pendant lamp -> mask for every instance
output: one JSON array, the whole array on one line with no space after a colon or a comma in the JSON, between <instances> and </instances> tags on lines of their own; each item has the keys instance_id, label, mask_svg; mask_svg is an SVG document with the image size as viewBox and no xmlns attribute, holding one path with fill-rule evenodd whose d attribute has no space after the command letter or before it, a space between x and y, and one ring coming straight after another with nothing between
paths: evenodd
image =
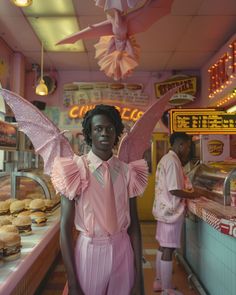
<instances>
[{"instance_id":1,"label":"pendant lamp","mask_svg":"<svg viewBox=\"0 0 236 295\"><path fill-rule=\"evenodd\" d=\"M11 0L13 4L19 7L27 7L31 5L32 4L32 0Z\"/></svg>"},{"instance_id":2,"label":"pendant lamp","mask_svg":"<svg viewBox=\"0 0 236 295\"><path fill-rule=\"evenodd\" d=\"M39 84L36 87L35 93L38 95L39 95L43 96L48 95L48 89L43 78L43 44L42 42L41 49L41 72Z\"/></svg>"}]
</instances>

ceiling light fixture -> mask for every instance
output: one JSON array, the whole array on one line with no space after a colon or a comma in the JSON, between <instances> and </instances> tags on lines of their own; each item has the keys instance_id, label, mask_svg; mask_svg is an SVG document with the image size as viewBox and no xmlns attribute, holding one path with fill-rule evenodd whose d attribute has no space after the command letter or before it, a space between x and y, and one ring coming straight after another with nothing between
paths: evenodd
<instances>
[{"instance_id":1,"label":"ceiling light fixture","mask_svg":"<svg viewBox=\"0 0 236 295\"><path fill-rule=\"evenodd\" d=\"M19 7L27 7L31 5L32 4L32 0L11 0L13 4Z\"/></svg>"},{"instance_id":2,"label":"ceiling light fixture","mask_svg":"<svg viewBox=\"0 0 236 295\"><path fill-rule=\"evenodd\" d=\"M60 39L65 37L68 33L66 32L76 32L77 28L79 30L77 18L73 16L61 16L31 17L26 17L33 29L37 35L39 40L44 40L44 47L47 52L84 52L84 48L82 39L74 44L56 45Z\"/></svg>"},{"instance_id":3,"label":"ceiling light fixture","mask_svg":"<svg viewBox=\"0 0 236 295\"><path fill-rule=\"evenodd\" d=\"M72 0L49 0L51 1L34 0L32 6L22 9L25 16L39 39L44 41L44 49L48 52L85 52L85 48L82 40L79 41L73 44L56 45L59 41L67 36L80 31L79 24L73 2ZM44 3L47 2L47 5Z\"/></svg>"},{"instance_id":4,"label":"ceiling light fixture","mask_svg":"<svg viewBox=\"0 0 236 295\"><path fill-rule=\"evenodd\" d=\"M37 84L35 93L38 95L39 95L43 96L48 95L48 89L43 78L43 50L44 52L43 48L43 44L42 42L41 49L41 70L40 81L38 85Z\"/></svg>"}]
</instances>

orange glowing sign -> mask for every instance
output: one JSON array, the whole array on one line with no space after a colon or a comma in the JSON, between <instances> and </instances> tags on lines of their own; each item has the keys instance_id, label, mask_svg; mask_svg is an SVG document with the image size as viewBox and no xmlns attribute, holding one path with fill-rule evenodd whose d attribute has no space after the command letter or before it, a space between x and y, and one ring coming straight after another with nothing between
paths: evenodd
<instances>
[{"instance_id":1,"label":"orange glowing sign","mask_svg":"<svg viewBox=\"0 0 236 295\"><path fill-rule=\"evenodd\" d=\"M131 121L136 121L142 116L144 112L139 109L136 108L124 107L115 106L119 111L121 115L122 120ZM83 117L86 112L94 108L96 106L94 105L84 105L80 106L78 105L74 105L69 109L69 113L68 114L71 119L79 119Z\"/></svg>"},{"instance_id":2,"label":"orange glowing sign","mask_svg":"<svg viewBox=\"0 0 236 295\"><path fill-rule=\"evenodd\" d=\"M218 111L211 109L174 109L170 111L170 125L171 133L176 132L185 132L191 134L236 134L236 114L232 114L222 111Z\"/></svg>"},{"instance_id":3,"label":"orange glowing sign","mask_svg":"<svg viewBox=\"0 0 236 295\"><path fill-rule=\"evenodd\" d=\"M227 52L225 52L213 65L212 64L208 70L209 76L209 98L213 98L216 94L221 92L231 83L233 83L229 81L234 78L236 75L236 40L235 40L230 44L229 44Z\"/></svg>"}]
</instances>

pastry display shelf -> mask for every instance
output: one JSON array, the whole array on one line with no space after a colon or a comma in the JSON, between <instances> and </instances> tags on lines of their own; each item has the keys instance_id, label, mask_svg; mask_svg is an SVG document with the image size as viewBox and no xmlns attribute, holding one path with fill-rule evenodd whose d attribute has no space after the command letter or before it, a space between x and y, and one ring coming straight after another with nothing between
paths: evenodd
<instances>
[{"instance_id":1,"label":"pastry display shelf","mask_svg":"<svg viewBox=\"0 0 236 295\"><path fill-rule=\"evenodd\" d=\"M53 194L48 188L46 180L45 181L46 176L42 174L43 175L38 175L32 170L30 171L20 171L4 172L0 172L0 179L3 177L9 176L10 177L11 187L11 196L14 198L16 198L17 192L17 182L18 178L22 177L26 177L33 180L34 181L42 188L44 195L46 199L51 199Z\"/></svg>"},{"instance_id":2,"label":"pastry display shelf","mask_svg":"<svg viewBox=\"0 0 236 295\"><path fill-rule=\"evenodd\" d=\"M231 194L235 191L233 185L236 181L236 162L215 162L217 163L200 164L193 169L188 175L194 188L199 192L199 198L187 201L189 211L194 215L198 217L223 234L225 234L236 238L236 207L230 206L231 202Z\"/></svg>"},{"instance_id":3,"label":"pastry display shelf","mask_svg":"<svg viewBox=\"0 0 236 295\"><path fill-rule=\"evenodd\" d=\"M27 177L33 180L38 183L41 187L44 193L45 197L46 198L51 199L51 195L49 190L45 182L39 176L34 174L30 172L25 172L21 171L23 172L13 172L12 175L13 179L12 180L12 195L14 196L16 195L16 191L13 190L16 189L16 184L15 186L16 181L16 177Z\"/></svg>"},{"instance_id":4,"label":"pastry display shelf","mask_svg":"<svg viewBox=\"0 0 236 295\"><path fill-rule=\"evenodd\" d=\"M29 295L34 294L43 278L55 259L59 252L59 230L60 208L59 208L49 217L46 225L42 227L32 226L32 234L27 236L21 236L21 241L22 245L20 258L16 260L8 262L4 262L0 267L0 295Z\"/></svg>"},{"instance_id":5,"label":"pastry display shelf","mask_svg":"<svg viewBox=\"0 0 236 295\"><path fill-rule=\"evenodd\" d=\"M200 164L188 173L188 176L190 179L194 189L196 188L201 190L201 194L205 197L217 202L225 206L229 206L231 202L230 191L231 193L231 181L236 180L236 164L230 165L225 164L227 163L212 163L207 165L205 164Z\"/></svg>"}]
</instances>

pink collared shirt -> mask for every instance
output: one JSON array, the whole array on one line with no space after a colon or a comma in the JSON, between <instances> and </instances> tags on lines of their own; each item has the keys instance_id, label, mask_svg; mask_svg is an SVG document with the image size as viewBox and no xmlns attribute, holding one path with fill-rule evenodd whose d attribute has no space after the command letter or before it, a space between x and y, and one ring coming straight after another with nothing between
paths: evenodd
<instances>
[{"instance_id":1,"label":"pink collared shirt","mask_svg":"<svg viewBox=\"0 0 236 295\"><path fill-rule=\"evenodd\" d=\"M103 178L102 160L91 151L87 155L81 156L74 155L74 159L64 158L58 158L55 160L52 174L52 182L57 192L59 192L70 199L75 201L76 216L75 217L75 225L77 229L91 236L106 236L107 234L103 228L101 227L96 218L96 214L99 214L99 208L93 208L90 198L94 198L101 199L101 207L103 202L101 189L104 185ZM119 231L126 230L130 223L129 202L129 198L140 195L143 193L147 184L147 175L148 177L147 165L144 160L140 160L127 164L120 161L116 156L112 156L108 161L111 176L113 184Z\"/></svg>"},{"instance_id":2,"label":"pink collared shirt","mask_svg":"<svg viewBox=\"0 0 236 295\"><path fill-rule=\"evenodd\" d=\"M180 160L177 155L174 151L170 150L167 154L163 156L157 166L155 182L155 198L152 211L155 218L159 221L169 223L173 223L179 219L182 215L185 209L185 200L171 194L170 191L175 190L183 190L185 187L183 169Z\"/></svg>"}]
</instances>

